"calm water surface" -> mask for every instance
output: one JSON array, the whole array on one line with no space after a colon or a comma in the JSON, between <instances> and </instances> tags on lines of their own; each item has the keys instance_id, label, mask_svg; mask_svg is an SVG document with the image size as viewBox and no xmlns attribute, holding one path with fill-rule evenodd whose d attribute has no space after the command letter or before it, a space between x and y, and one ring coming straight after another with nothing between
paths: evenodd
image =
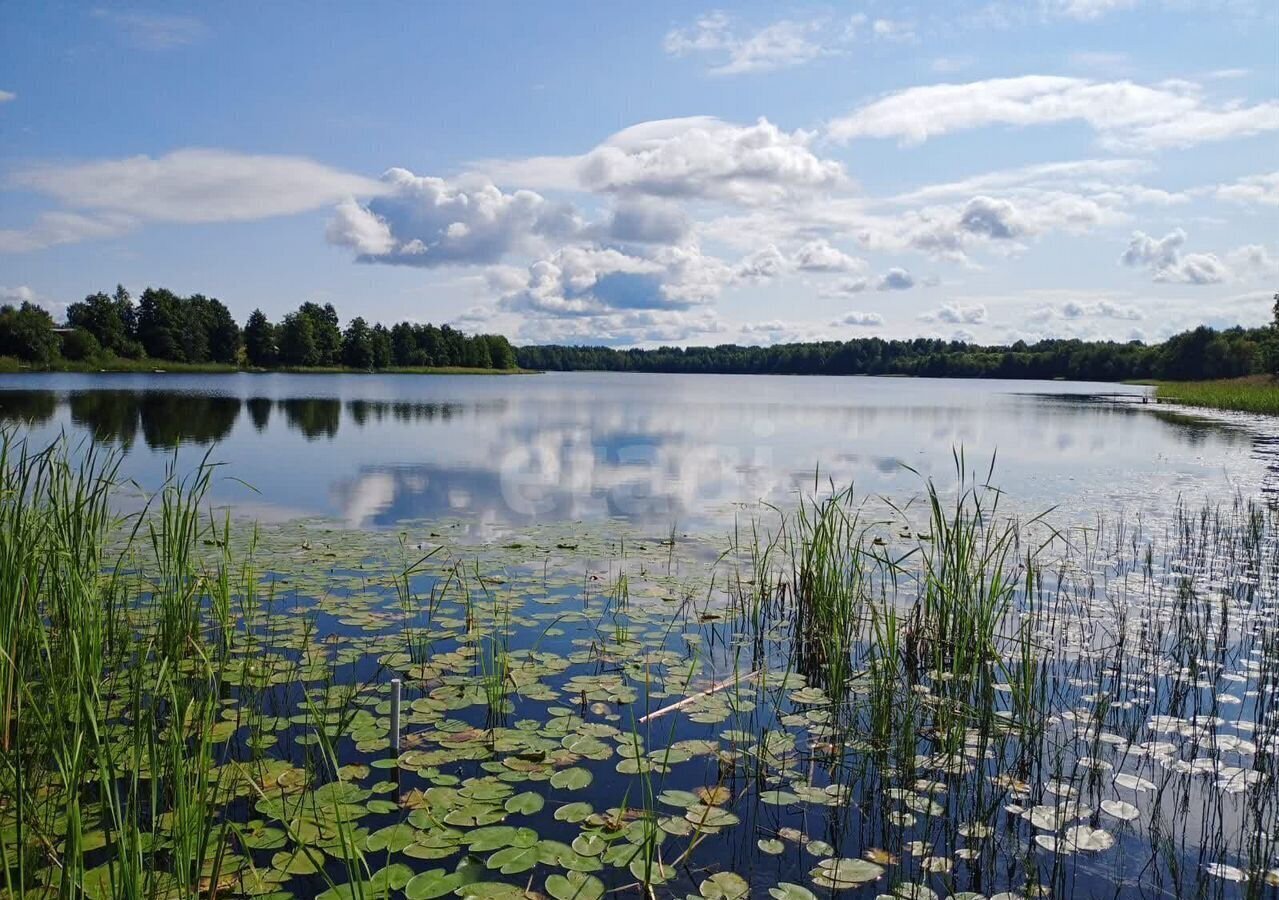
<instances>
[{"instance_id":1,"label":"calm water surface","mask_svg":"<svg viewBox=\"0 0 1279 900\"><path fill-rule=\"evenodd\" d=\"M955 448L963 448L970 470L984 471L997 453L994 482L1027 512L1062 506L1071 515L1090 515L1099 510L1150 513L1167 509L1179 494L1195 501L1257 491L1266 469L1253 433L1243 426L1209 422L1140 402L1148 389L1114 384L866 378L564 373L522 377L305 375L32 375L0 377L0 417L41 442L64 432L125 450L124 473L146 487L158 484L176 449L181 463L195 464L205 448L227 468L215 491L218 500L265 519L319 514L358 527L390 527L409 519L460 518L479 531L534 522L622 517L657 527L697 528L726 522L741 503L784 502L819 479L897 498L917 494L923 475L953 481Z\"/></svg>"}]
</instances>

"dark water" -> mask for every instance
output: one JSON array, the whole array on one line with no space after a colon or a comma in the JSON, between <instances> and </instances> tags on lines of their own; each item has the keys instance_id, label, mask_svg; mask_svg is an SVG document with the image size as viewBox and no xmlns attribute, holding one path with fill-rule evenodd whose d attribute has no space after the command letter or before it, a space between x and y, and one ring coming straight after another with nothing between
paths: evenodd
<instances>
[{"instance_id":1,"label":"dark water","mask_svg":"<svg viewBox=\"0 0 1279 900\"><path fill-rule=\"evenodd\" d=\"M985 470L996 453L995 482L1029 511L1061 505L1080 515L1096 509L1154 512L1182 494L1195 501L1255 491L1264 470L1249 430L1176 414L1140 401L1146 388L1108 384L850 378L581 374L516 377L308 376L57 375L0 377L0 419L43 442L63 431L127 450L123 472L145 486L157 484L177 447L180 461L196 462L203 448L254 491L228 478L218 480L216 498L266 520L320 514L357 527L387 527L408 519L459 517L477 528L616 516L661 527L694 527L726 521L739 503L782 502L819 481L856 485L864 494L917 494L921 475L947 480L954 474L953 450L963 448L970 470Z\"/></svg>"}]
</instances>

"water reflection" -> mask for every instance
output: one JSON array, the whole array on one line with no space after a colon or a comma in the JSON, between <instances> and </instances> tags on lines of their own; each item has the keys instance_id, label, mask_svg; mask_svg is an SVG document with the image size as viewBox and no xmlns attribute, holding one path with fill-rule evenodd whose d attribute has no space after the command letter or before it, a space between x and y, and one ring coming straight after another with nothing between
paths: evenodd
<instances>
[{"instance_id":1,"label":"water reflection","mask_svg":"<svg viewBox=\"0 0 1279 900\"><path fill-rule=\"evenodd\" d=\"M63 393L47 390L28 391L0 391L0 422L29 426L48 425L64 406L72 424L85 430L96 442L131 448L140 430L148 449L170 449L184 444L207 445L224 440L232 431L244 407L254 428L259 433L269 429L273 408L278 407L288 427L310 441L336 438L344 418L357 428L386 421L406 424L452 420L470 412L501 412L504 403L468 404L452 402L421 402L373 400L342 400L331 397L291 397L277 400L257 395L243 399L234 396L183 391L86 390Z\"/></svg>"},{"instance_id":2,"label":"water reflection","mask_svg":"<svg viewBox=\"0 0 1279 900\"><path fill-rule=\"evenodd\" d=\"M0 377L0 420L44 442L65 429L126 451L124 474L145 485L157 483L173 447L218 445L213 458L259 492L222 484L219 500L253 506L254 514L330 514L356 526L390 527L407 520L455 517L483 527L514 526L533 521L595 521L622 517L664 529L730 523L743 504L788 502L799 491L852 482L864 496L918 494L925 476L949 483L953 475L952 448L965 448L969 471L984 471L997 452L996 482L1033 513L1061 505L1084 516L1104 508L1150 509L1179 494L1196 495L1259 485L1276 447L1257 444L1258 431L1143 404L1136 389L1071 385L850 378L547 375L534 378L427 378L364 376L115 377L73 376Z\"/></svg>"}]
</instances>

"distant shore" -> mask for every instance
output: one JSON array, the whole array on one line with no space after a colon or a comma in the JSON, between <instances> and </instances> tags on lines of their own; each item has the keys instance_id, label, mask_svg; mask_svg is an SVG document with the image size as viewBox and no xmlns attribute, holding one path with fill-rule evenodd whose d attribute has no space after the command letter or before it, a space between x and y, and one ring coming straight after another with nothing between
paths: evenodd
<instances>
[{"instance_id":1,"label":"distant shore","mask_svg":"<svg viewBox=\"0 0 1279 900\"><path fill-rule=\"evenodd\" d=\"M75 373L98 374L142 373L147 374L270 374L274 373L297 374L394 374L417 375L507 375L536 374L538 370L524 369L499 369L452 366L438 367L392 367L373 370L344 367L284 367L260 368L212 363L187 363L148 359L138 360L118 359L107 362L95 362L85 363L62 360L51 366L33 366L8 357L0 357L0 374Z\"/></svg>"}]
</instances>

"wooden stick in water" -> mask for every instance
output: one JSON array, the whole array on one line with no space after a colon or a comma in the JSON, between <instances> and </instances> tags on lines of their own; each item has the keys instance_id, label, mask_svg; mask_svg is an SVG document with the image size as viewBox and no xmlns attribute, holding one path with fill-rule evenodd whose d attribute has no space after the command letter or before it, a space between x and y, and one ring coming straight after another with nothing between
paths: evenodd
<instances>
[{"instance_id":1,"label":"wooden stick in water","mask_svg":"<svg viewBox=\"0 0 1279 900\"><path fill-rule=\"evenodd\" d=\"M744 675L738 675L713 684L707 689L683 699L677 702L661 708L640 718L637 723L643 724L673 711L677 711L701 698L735 685L741 681L749 679L760 673L762 669L756 669Z\"/></svg>"}]
</instances>

